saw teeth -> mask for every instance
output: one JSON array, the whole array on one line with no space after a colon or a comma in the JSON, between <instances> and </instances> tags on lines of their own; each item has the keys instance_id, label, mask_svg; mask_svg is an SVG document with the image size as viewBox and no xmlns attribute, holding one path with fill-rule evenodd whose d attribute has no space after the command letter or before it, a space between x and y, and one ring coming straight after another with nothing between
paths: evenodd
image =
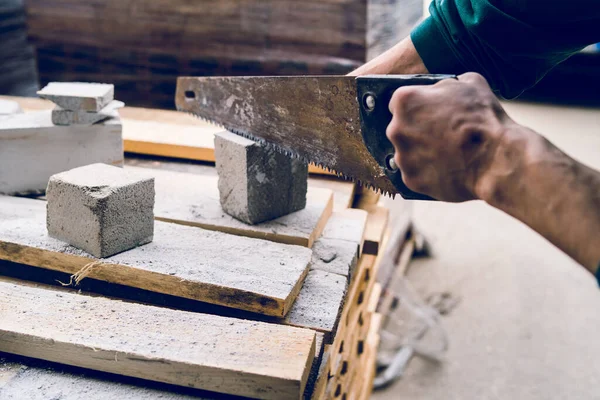
<instances>
[{"instance_id":1,"label":"saw teeth","mask_svg":"<svg viewBox=\"0 0 600 400\"><path fill-rule=\"evenodd\" d=\"M193 113L189 111L183 110L178 107L177 111L193 116L211 124L232 132L240 136L258 143L262 146L269 150L272 150L292 158L300 160L306 164L311 164L316 166L347 181L350 181L362 187L365 187L390 198L395 198L396 193L392 194L369 183L364 183L360 180L346 175L342 172L339 172L321 162L314 162L309 160L292 150L282 148L263 139L255 136L247 132L229 128L222 124L205 117Z\"/></svg>"}]
</instances>

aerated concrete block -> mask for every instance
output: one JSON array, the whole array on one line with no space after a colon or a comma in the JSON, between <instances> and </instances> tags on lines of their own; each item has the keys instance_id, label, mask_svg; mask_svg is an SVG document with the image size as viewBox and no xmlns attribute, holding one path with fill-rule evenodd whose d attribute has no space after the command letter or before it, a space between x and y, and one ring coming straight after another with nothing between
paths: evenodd
<instances>
[{"instance_id":1,"label":"aerated concrete block","mask_svg":"<svg viewBox=\"0 0 600 400\"><path fill-rule=\"evenodd\" d=\"M57 105L52 111L52 124L62 126L77 125L91 125L105 120L111 118L119 118L118 109L124 106L124 102L113 100L99 112L92 112L79 110L75 111L65 109Z\"/></svg>"},{"instance_id":2,"label":"aerated concrete block","mask_svg":"<svg viewBox=\"0 0 600 400\"><path fill-rule=\"evenodd\" d=\"M63 109L75 111L80 111L99 112L112 101L114 100L114 85L110 84L93 83L67 82L52 82L36 93L41 97L51 101Z\"/></svg>"},{"instance_id":3,"label":"aerated concrete block","mask_svg":"<svg viewBox=\"0 0 600 400\"><path fill-rule=\"evenodd\" d=\"M105 164L93 164L54 175L49 180L47 191L47 228L50 236L68 243L87 252L95 257L104 258L152 241L154 230L154 218L153 211L155 194L154 189L154 178Z\"/></svg>"},{"instance_id":4,"label":"aerated concrete block","mask_svg":"<svg viewBox=\"0 0 600 400\"><path fill-rule=\"evenodd\" d=\"M217 171L219 176L218 184L220 195L221 206L226 213L241 221L251 224L255 224L280 217L302 209L306 207L306 201L308 170L307 164L297 159L293 159L275 151L266 148L252 141L229 132L225 131L215 135L215 155Z\"/></svg>"}]
</instances>

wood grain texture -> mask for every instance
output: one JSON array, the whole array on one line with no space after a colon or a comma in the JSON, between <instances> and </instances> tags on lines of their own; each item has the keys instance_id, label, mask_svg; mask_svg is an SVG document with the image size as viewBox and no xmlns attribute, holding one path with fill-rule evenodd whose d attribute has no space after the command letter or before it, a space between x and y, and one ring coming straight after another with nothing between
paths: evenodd
<instances>
[{"instance_id":1,"label":"wood grain texture","mask_svg":"<svg viewBox=\"0 0 600 400\"><path fill-rule=\"evenodd\" d=\"M102 264L93 267L88 277L100 280L268 315L282 317L289 311L307 273L312 251L306 248L241 237L163 222L155 222L154 242L102 260ZM47 236L45 223L46 203L39 200L0 196L0 259L43 268L74 274L90 263L98 260L84 252Z\"/></svg>"},{"instance_id":2,"label":"wood grain texture","mask_svg":"<svg viewBox=\"0 0 600 400\"><path fill-rule=\"evenodd\" d=\"M122 100L132 104L152 105L163 108L172 108L176 76L209 75L306 75L345 74L406 36L406 4L397 0L337 0L297 2L293 0L265 1L210 0L196 3L185 0L89 1L83 4L77 0L32 0L27 2L28 24L30 36L37 50L37 57L42 82L64 80L102 81L114 83Z\"/></svg>"},{"instance_id":3,"label":"wood grain texture","mask_svg":"<svg viewBox=\"0 0 600 400\"><path fill-rule=\"evenodd\" d=\"M363 249L364 253L369 254L378 255L380 250L383 239L388 226L390 212L388 208L380 205L369 205L364 208L368 213L364 236L364 240Z\"/></svg>"},{"instance_id":4,"label":"wood grain texture","mask_svg":"<svg viewBox=\"0 0 600 400\"><path fill-rule=\"evenodd\" d=\"M332 190L309 187L306 208L273 220L255 225L250 225L239 221L224 212L220 204L217 177L133 167L126 167L127 169L142 172L155 178L155 189L156 193L155 208L155 216L157 220L199 227L210 230L215 230L237 235L263 239L281 243L312 247L314 240L321 234L331 214L333 206Z\"/></svg>"},{"instance_id":5,"label":"wood grain texture","mask_svg":"<svg viewBox=\"0 0 600 400\"><path fill-rule=\"evenodd\" d=\"M298 399L302 394L315 351L315 333L309 330L166 309L68 293L59 294L46 290L0 282L0 313L2 321L0 351L98 370L179 385L250 397L278 399L285 398Z\"/></svg>"},{"instance_id":6,"label":"wood grain texture","mask_svg":"<svg viewBox=\"0 0 600 400\"><path fill-rule=\"evenodd\" d=\"M27 194L44 192L51 175L74 168L97 162L120 166L123 164L123 151L121 122L117 119L112 119L105 122L89 126L76 125L66 126L54 126L52 122L51 111L30 112L0 117L0 193L11 194L18 193Z\"/></svg>"}]
</instances>

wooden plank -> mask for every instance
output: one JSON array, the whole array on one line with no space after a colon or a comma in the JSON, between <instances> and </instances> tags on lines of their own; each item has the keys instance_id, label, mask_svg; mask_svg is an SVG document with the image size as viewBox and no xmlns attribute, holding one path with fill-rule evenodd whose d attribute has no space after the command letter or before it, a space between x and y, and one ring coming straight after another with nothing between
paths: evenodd
<instances>
[{"instance_id":1,"label":"wooden plank","mask_svg":"<svg viewBox=\"0 0 600 400\"><path fill-rule=\"evenodd\" d=\"M52 122L50 110L4 116L0 122L0 193L11 194L33 194L45 191L50 176L63 171L97 162L121 166L123 162L123 154L121 124L118 119L112 119L105 122L89 126L78 125L64 126L55 126Z\"/></svg>"},{"instance_id":2,"label":"wooden plank","mask_svg":"<svg viewBox=\"0 0 600 400\"><path fill-rule=\"evenodd\" d=\"M289 311L306 275L312 252L306 248L241 237L163 222L155 222L154 242L102 260L100 264L97 259L64 243L47 236L45 223L46 203L39 200L0 196L0 259L76 275L87 265L87 277L100 280L263 314L282 317Z\"/></svg>"},{"instance_id":3,"label":"wooden plank","mask_svg":"<svg viewBox=\"0 0 600 400\"><path fill-rule=\"evenodd\" d=\"M389 209L386 207L378 205L369 205L364 208L368 213L367 221L365 229L364 238L363 251L367 254L379 255L381 244L388 225L389 217Z\"/></svg>"},{"instance_id":4,"label":"wooden plank","mask_svg":"<svg viewBox=\"0 0 600 400\"><path fill-rule=\"evenodd\" d=\"M283 398L298 399L303 391L315 351L315 335L312 331L289 327L173 310L69 293L57 293L40 289L0 282L0 317L2 321L0 351L108 372L179 385L244 396L277 399Z\"/></svg>"},{"instance_id":5,"label":"wooden plank","mask_svg":"<svg viewBox=\"0 0 600 400\"><path fill-rule=\"evenodd\" d=\"M365 210L351 209L347 209L342 211L334 212L331 216L322 234L322 238L331 239L344 240L356 243L359 247L359 254L362 254L362 248L364 240L364 233L368 214Z\"/></svg>"},{"instance_id":6,"label":"wooden plank","mask_svg":"<svg viewBox=\"0 0 600 400\"><path fill-rule=\"evenodd\" d=\"M313 175L309 177L308 182L309 186L333 190L334 196L334 200L333 211L335 212L344 210L352 206L356 186L353 182L325 176Z\"/></svg>"},{"instance_id":7,"label":"wooden plank","mask_svg":"<svg viewBox=\"0 0 600 400\"><path fill-rule=\"evenodd\" d=\"M347 280L345 276L318 270L311 270L308 274L302 288L295 301L290 311L285 318L285 324L300 327L310 328L323 333L325 342L329 344L336 332L345 298L347 286Z\"/></svg>"},{"instance_id":8,"label":"wooden plank","mask_svg":"<svg viewBox=\"0 0 600 400\"><path fill-rule=\"evenodd\" d=\"M287 215L274 220L255 225L250 225L235 219L224 212L220 204L217 177L133 167L125 167L155 177L155 216L157 220L198 227L244 236L268 240L276 242L311 247L315 239L320 235L330 216L333 206L332 191L327 189L309 188L307 195L307 204L305 209Z\"/></svg>"}]
</instances>

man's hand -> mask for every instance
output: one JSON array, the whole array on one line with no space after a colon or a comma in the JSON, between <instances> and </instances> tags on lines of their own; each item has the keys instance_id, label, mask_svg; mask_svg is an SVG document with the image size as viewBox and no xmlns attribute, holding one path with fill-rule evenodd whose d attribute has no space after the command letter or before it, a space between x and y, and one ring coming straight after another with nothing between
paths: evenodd
<instances>
[{"instance_id":1,"label":"man's hand","mask_svg":"<svg viewBox=\"0 0 600 400\"><path fill-rule=\"evenodd\" d=\"M395 160L402 173L405 184L412 190L426 194L440 200L456 202L480 199L524 222L595 274L600 258L600 173L576 161L562 152L539 134L512 121L506 114L483 77L477 74L470 73L459 76L456 80L444 80L434 85L402 87L395 92L389 106L393 116L386 133L396 150Z\"/></svg>"},{"instance_id":2,"label":"man's hand","mask_svg":"<svg viewBox=\"0 0 600 400\"><path fill-rule=\"evenodd\" d=\"M478 187L484 174L488 171L495 152L506 128L514 123L507 116L482 75L471 73L458 76L458 80L447 79L430 86L407 86L396 90L389 105L393 118L387 129L387 135L396 149L395 160L402 173L405 184L412 190L429 195L440 200L455 202L465 201L480 198Z\"/></svg>"}]
</instances>

